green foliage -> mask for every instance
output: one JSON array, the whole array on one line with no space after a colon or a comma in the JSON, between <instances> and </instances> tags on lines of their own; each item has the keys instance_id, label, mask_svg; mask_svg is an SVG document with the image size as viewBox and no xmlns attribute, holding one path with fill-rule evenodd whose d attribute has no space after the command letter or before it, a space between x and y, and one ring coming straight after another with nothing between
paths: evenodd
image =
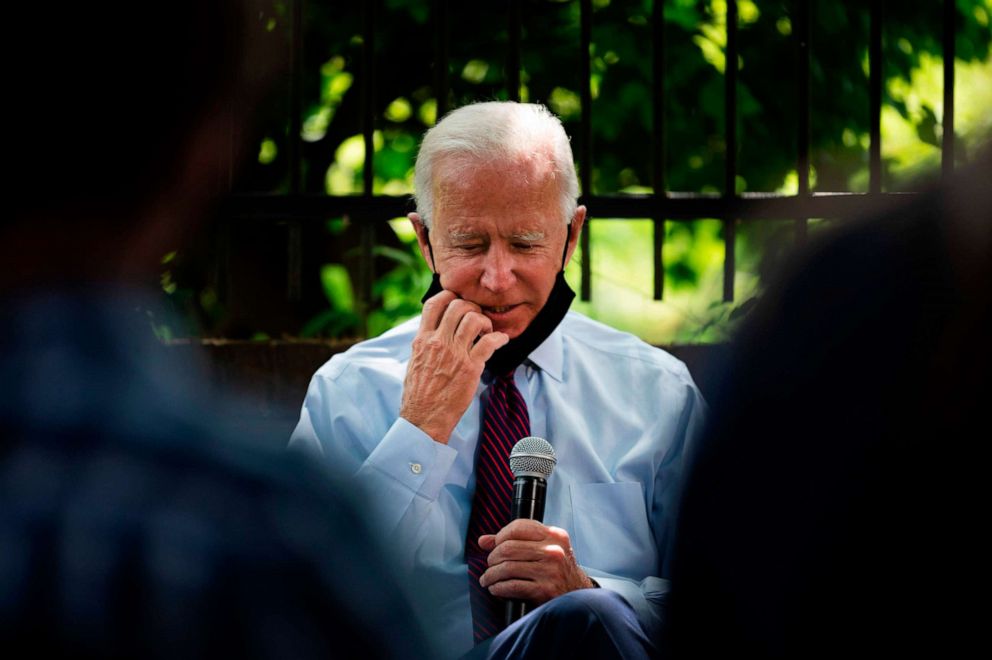
<instances>
[{"instance_id":1,"label":"green foliage","mask_svg":"<svg viewBox=\"0 0 992 660\"><path fill-rule=\"evenodd\" d=\"M664 184L666 191L723 192L726 158L737 162L736 190L795 193L799 106L795 1L738 1L738 152L728 154L725 142L724 88L727 6L725 0L664 0L664 88L654 95L652 76L652 0L598 0L593 3L590 89L592 93L592 194L621 194L653 191L653 103L664 103ZM412 192L413 164L420 135L437 120L435 32L429 0L384 0L375 20L376 113L372 191L363 191L365 150L361 134L361 4L307 2L304 41L303 192L342 195L361 193L404 195ZM756 223L738 226L735 304L722 303L723 224L714 220L665 223L665 302L651 301L652 222L596 220L596 209L591 207L593 302L575 306L595 317L656 342L721 340L792 243L791 223ZM811 181L816 191L867 190L869 2L811 2ZM904 190L923 173L938 171L943 118L940 2L905 0L885 4L883 144L883 189ZM577 155L583 150L579 38L579 1L530 0L523 7L521 99L548 104L563 120ZM506 63L510 39L504 3L450 3L449 95L441 104L450 109L472 101L508 98ZM992 134L992 60L989 55L991 0L957 0L956 128L960 159ZM416 313L430 277L411 234L394 221L375 250L379 266L366 319L371 336ZM353 261L339 255L319 272L329 306L302 327L304 336L356 333L362 311L351 284L357 275ZM287 105L284 87L267 107L258 160L244 178L246 190L275 192L288 191ZM289 39L290 26L283 10L271 18ZM578 287L580 253L567 273Z\"/></svg>"},{"instance_id":2,"label":"green foliage","mask_svg":"<svg viewBox=\"0 0 992 660\"><path fill-rule=\"evenodd\" d=\"M373 286L373 300L378 303L369 316L368 325L368 335L375 336L420 313L421 309L420 298L427 289L431 280L431 275L413 241L405 244L404 249L398 249L379 245L374 250L375 255L385 257L394 262L395 266L384 275L376 280Z\"/></svg>"}]
</instances>

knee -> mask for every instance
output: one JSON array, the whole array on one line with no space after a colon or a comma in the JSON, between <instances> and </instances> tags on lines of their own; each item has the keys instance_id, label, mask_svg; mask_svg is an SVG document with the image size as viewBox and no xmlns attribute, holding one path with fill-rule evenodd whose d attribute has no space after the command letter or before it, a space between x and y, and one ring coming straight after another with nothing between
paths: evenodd
<instances>
[{"instance_id":1,"label":"knee","mask_svg":"<svg viewBox=\"0 0 992 660\"><path fill-rule=\"evenodd\" d=\"M637 621L631 606L617 593L606 589L581 589L564 594L546 604L547 615L557 619L566 619L570 620L583 619L601 624L622 623L628 624L632 621Z\"/></svg>"}]
</instances>

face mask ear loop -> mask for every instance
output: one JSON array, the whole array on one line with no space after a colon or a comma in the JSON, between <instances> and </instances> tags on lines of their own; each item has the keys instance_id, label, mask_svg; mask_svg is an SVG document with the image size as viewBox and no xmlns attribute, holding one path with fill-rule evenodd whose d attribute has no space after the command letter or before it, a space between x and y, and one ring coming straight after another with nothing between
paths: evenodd
<instances>
[{"instance_id":1,"label":"face mask ear loop","mask_svg":"<svg viewBox=\"0 0 992 660\"><path fill-rule=\"evenodd\" d=\"M424 232L425 240L428 246L431 262L432 273L436 275L437 273L435 260L431 243L429 237L429 230L424 224Z\"/></svg>"},{"instance_id":2,"label":"face mask ear loop","mask_svg":"<svg viewBox=\"0 0 992 660\"><path fill-rule=\"evenodd\" d=\"M568 222L566 229L566 240L563 251L562 259L561 272L564 272L570 239L572 223ZM432 259L433 261L433 254Z\"/></svg>"}]
</instances>

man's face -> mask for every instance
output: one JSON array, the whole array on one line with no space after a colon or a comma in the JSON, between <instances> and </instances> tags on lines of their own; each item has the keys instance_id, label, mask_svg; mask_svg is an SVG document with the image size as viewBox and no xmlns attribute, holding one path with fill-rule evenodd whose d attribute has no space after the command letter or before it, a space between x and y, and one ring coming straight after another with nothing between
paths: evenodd
<instances>
[{"instance_id":1,"label":"man's face","mask_svg":"<svg viewBox=\"0 0 992 660\"><path fill-rule=\"evenodd\" d=\"M511 339L520 335L546 303L562 264L567 228L561 217L560 197L548 164L520 161L469 168L457 177L443 161L437 165L434 184L434 217L429 236L434 256L434 271L440 273L442 287L479 306L493 324L494 330L506 333ZM586 210L579 206L574 217L568 254L571 258ZM431 261L426 238L415 214L411 214L425 259Z\"/></svg>"}]
</instances>

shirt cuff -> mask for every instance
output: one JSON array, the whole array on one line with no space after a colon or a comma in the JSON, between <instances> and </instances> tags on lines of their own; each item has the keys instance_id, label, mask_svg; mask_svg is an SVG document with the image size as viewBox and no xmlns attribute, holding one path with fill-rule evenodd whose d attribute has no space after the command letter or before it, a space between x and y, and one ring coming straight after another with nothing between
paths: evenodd
<instances>
[{"instance_id":1,"label":"shirt cuff","mask_svg":"<svg viewBox=\"0 0 992 660\"><path fill-rule=\"evenodd\" d=\"M409 506L414 497L430 500L436 499L458 452L449 446L437 442L413 424L402 418L398 418L356 473L357 480L367 491L382 526L388 530L393 529Z\"/></svg>"}]
</instances>

